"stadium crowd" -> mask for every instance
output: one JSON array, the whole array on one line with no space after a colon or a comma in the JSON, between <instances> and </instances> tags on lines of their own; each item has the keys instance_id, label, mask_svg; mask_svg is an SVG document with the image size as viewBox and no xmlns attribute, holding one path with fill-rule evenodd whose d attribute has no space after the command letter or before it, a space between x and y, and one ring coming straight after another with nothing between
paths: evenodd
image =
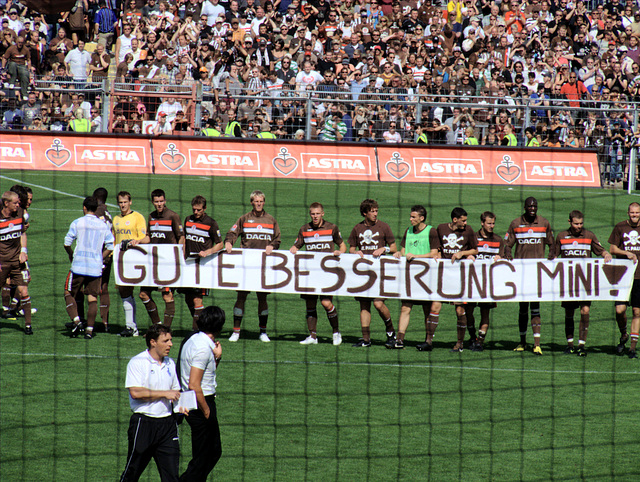
<instances>
[{"instance_id":1,"label":"stadium crowd","mask_svg":"<svg viewBox=\"0 0 640 482\"><path fill-rule=\"evenodd\" d=\"M42 15L13 0L0 1L2 24L2 122L3 128L141 133L143 121L156 121L154 133L201 132L205 135L293 139L303 137L310 124L310 139L400 142L568 147L598 147L616 166L612 167L614 180L622 176L620 165L640 137L634 130L631 105L638 100L640 84L640 10L632 1L590 2L562 0L452 0L447 3L430 0L194 0L162 1L78 0L70 11L55 15ZM120 98L106 127L101 116L103 96L88 92L82 97L83 87L109 76L124 88L180 95L199 82L203 92L201 125L195 125L194 103L161 95L128 95ZM313 95L312 104L299 99Z\"/></svg>"}]
</instances>

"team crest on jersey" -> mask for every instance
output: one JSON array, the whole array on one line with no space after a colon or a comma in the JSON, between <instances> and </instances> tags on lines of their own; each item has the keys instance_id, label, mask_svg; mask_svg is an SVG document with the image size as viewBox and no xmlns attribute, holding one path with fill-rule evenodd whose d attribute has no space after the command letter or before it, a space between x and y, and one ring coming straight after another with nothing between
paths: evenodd
<instances>
[{"instance_id":1,"label":"team crest on jersey","mask_svg":"<svg viewBox=\"0 0 640 482\"><path fill-rule=\"evenodd\" d=\"M443 238L444 248L456 249L460 250L462 248L462 244L459 244L464 240L463 236L459 237L454 233L452 233L447 236Z\"/></svg>"},{"instance_id":2,"label":"team crest on jersey","mask_svg":"<svg viewBox=\"0 0 640 482\"><path fill-rule=\"evenodd\" d=\"M377 239L376 239L379 235L378 231L374 235L373 232L369 229L358 235L361 239L362 243L367 245L377 243Z\"/></svg>"},{"instance_id":3,"label":"team crest on jersey","mask_svg":"<svg viewBox=\"0 0 640 482\"><path fill-rule=\"evenodd\" d=\"M385 165L385 169L389 175L393 177L397 180L401 180L409 174L411 170L410 164L405 161L398 152L393 152L391 158Z\"/></svg>"},{"instance_id":4,"label":"team crest on jersey","mask_svg":"<svg viewBox=\"0 0 640 482\"><path fill-rule=\"evenodd\" d=\"M624 233L623 237L625 246L628 245L636 246L636 245L640 244L640 236L638 232L639 231L633 230L628 233Z\"/></svg>"},{"instance_id":5,"label":"team crest on jersey","mask_svg":"<svg viewBox=\"0 0 640 482\"><path fill-rule=\"evenodd\" d=\"M57 138L53 140L51 147L45 150L45 158L50 162L57 167L61 167L67 163L71 158L71 154L70 150L66 149L62 143L61 140Z\"/></svg>"},{"instance_id":6,"label":"team crest on jersey","mask_svg":"<svg viewBox=\"0 0 640 482\"><path fill-rule=\"evenodd\" d=\"M520 177L521 173L521 169L512 159L509 155L504 155L502 160L500 164L496 167L496 174L504 181L509 184L513 183Z\"/></svg>"},{"instance_id":7,"label":"team crest on jersey","mask_svg":"<svg viewBox=\"0 0 640 482\"><path fill-rule=\"evenodd\" d=\"M186 157L181 153L179 151L174 143L169 143L164 153L161 154L160 158L161 162L165 167L173 172L178 171L186 162Z\"/></svg>"},{"instance_id":8,"label":"team crest on jersey","mask_svg":"<svg viewBox=\"0 0 640 482\"><path fill-rule=\"evenodd\" d=\"M280 173L287 176L294 172L297 168L299 164L298 160L289 153L287 147L282 147L279 154L272 159L272 163L275 169Z\"/></svg>"}]
</instances>

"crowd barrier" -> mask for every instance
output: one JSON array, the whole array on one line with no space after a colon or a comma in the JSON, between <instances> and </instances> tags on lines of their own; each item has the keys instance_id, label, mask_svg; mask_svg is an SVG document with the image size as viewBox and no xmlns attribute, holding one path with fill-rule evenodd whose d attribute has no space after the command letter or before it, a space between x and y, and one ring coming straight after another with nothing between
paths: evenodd
<instances>
[{"instance_id":1,"label":"crowd barrier","mask_svg":"<svg viewBox=\"0 0 640 482\"><path fill-rule=\"evenodd\" d=\"M7 134L0 139L0 168L9 169L141 173L310 179L404 182L487 184L512 186L531 185L583 187L600 187L600 178L596 152L587 150L567 150L466 147L462 146L434 147L368 145L361 143L320 143L215 139L153 138L137 136L90 136L67 134Z\"/></svg>"}]
</instances>

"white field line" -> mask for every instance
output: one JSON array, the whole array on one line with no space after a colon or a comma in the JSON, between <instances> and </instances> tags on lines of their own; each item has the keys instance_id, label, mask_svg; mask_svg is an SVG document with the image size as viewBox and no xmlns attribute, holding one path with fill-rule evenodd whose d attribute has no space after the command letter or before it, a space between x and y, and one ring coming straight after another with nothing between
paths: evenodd
<instances>
[{"instance_id":1,"label":"white field line","mask_svg":"<svg viewBox=\"0 0 640 482\"><path fill-rule=\"evenodd\" d=\"M510 372L533 373L550 373L548 369L535 369L501 368L460 366L419 364L384 363L376 362L344 362L277 360L231 360L227 358L225 363L242 364L267 364L290 365L348 366L361 367L392 368L407 368L427 370L458 370L492 372ZM101 359L131 360L131 356L116 356L81 354L39 353L33 352L8 352L0 351L0 356L19 357L41 357L52 358ZM560 374L577 375L582 374L605 375L638 375L640 371L580 370L554 370L553 374Z\"/></svg>"}]
</instances>

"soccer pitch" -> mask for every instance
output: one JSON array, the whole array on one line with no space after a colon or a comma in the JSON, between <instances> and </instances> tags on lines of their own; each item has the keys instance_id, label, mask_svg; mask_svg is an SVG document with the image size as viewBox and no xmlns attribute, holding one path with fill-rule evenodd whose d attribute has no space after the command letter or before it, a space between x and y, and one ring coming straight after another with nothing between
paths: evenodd
<instances>
[{"instance_id":1,"label":"soccer pitch","mask_svg":"<svg viewBox=\"0 0 640 482\"><path fill-rule=\"evenodd\" d=\"M640 445L636 432L638 361L614 355L618 335L612 302L593 303L586 358L565 355L564 312L558 303L542 303L542 357L511 351L518 341L517 304L502 303L493 311L485 352L449 353L456 339L454 307L444 305L432 353L417 352L413 346L425 338L421 309L414 310L404 350L384 350L384 325L374 311L372 322L372 348L358 349L349 346L361 336L358 303L350 298L336 299L344 342L339 348L331 345L331 329L320 307L317 345L301 346L298 342L307 336L304 302L294 295L269 295L269 344L258 342L257 305L254 294L248 299L241 340L235 344L228 343L235 292L215 290L204 304L219 304L228 314L222 339L223 359L218 370L218 412L224 453L209 480L512 480L635 479ZM190 201L197 193L208 199L207 213L217 220L223 233L250 208L249 195L255 188L266 192L266 211L274 215L282 228L282 249L290 248L301 225L308 221L308 205L317 200L325 205L326 219L340 226L345 241L354 225L361 220L359 205L368 196L380 202L380 219L390 225L398 242L409 223L409 207L416 203L427 206L429 224L448 223L453 206L466 208L472 228L479 229L479 213L489 209L497 215L496 232L503 234L511 220L521 214L525 197L536 196L540 214L550 220L555 234L568 226L568 213L577 208L585 213L585 227L595 232L604 246L615 223L626 218L627 205L637 198L606 190L401 184L137 175L124 174L1 171L1 192L18 182L32 187L34 195L28 239L32 282L29 290L38 313L33 317L34 337L22 334L22 319L0 321L0 481L117 480L125 465L130 412L124 383L127 361L145 348L144 338L121 338L116 335L124 326L124 314L115 289L111 286L111 334L98 333L94 340L70 339L64 325L67 320L62 286L70 265L62 243L70 222L82 214L82 199L100 185L108 189L111 215L118 213L114 195L124 189L133 195L133 209L146 216L153 210L148 194L157 187L167 191L167 206L183 218L191 212ZM177 296L172 357L176 357L180 341L189 331L192 323L181 295ZM181 425L181 472L191 456L189 427ZM138 325L144 329L150 320L138 300ZM153 461L141 480L160 480ZM400 303L391 300L389 304L396 327Z\"/></svg>"}]
</instances>

